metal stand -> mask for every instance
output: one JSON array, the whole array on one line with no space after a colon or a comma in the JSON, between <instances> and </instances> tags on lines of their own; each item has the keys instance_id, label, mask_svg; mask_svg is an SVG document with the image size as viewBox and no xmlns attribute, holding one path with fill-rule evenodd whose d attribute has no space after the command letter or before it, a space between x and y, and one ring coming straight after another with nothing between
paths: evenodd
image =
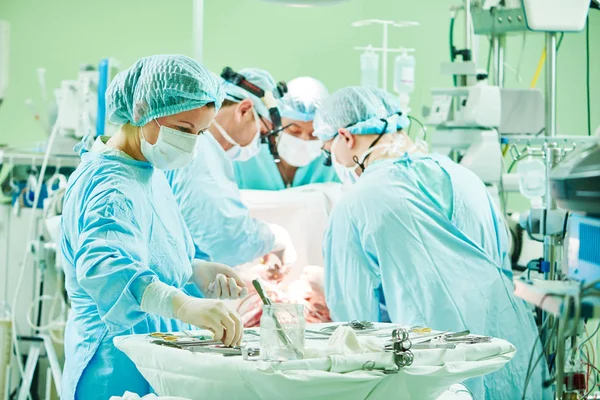
<instances>
[{"instance_id":1,"label":"metal stand","mask_svg":"<svg viewBox=\"0 0 600 400\"><path fill-rule=\"evenodd\" d=\"M18 400L27 400L30 392L35 369L38 364L42 346L44 347L50 365L49 369L51 373L46 377L46 399L50 400L51 386L52 380L54 380L54 384L58 393L61 393L62 370L52 343L51 338L47 335L38 335L33 337L19 338L23 341L31 341L25 367L25 373L19 391Z\"/></svg>"},{"instance_id":2,"label":"metal stand","mask_svg":"<svg viewBox=\"0 0 600 400\"><path fill-rule=\"evenodd\" d=\"M505 59L506 41L506 37L505 33L500 35L492 35L492 46L494 65L493 84L501 88L505 87L504 86L504 67Z\"/></svg>"},{"instance_id":3,"label":"metal stand","mask_svg":"<svg viewBox=\"0 0 600 400\"><path fill-rule=\"evenodd\" d=\"M4 391L3 396L2 398L5 400L9 400L10 394L11 373L11 365L10 363L6 366L5 377L5 381L6 383Z\"/></svg>"},{"instance_id":4,"label":"metal stand","mask_svg":"<svg viewBox=\"0 0 600 400\"><path fill-rule=\"evenodd\" d=\"M556 78L557 74L556 67L557 54L556 50L557 42L557 33L549 31L546 35L546 97L545 99L546 113L545 135L548 139L556 137ZM546 213L550 213L557 209L556 201L552 197L550 186L550 173L558 161L560 154L560 150L556 144L548 142L545 147L546 175L546 180L545 207ZM550 271L547 278L552 280L557 279L557 263L560 258L557 255L557 250L561 243L562 238L552 235L546 234L544 238L544 258L549 264Z\"/></svg>"}]
</instances>

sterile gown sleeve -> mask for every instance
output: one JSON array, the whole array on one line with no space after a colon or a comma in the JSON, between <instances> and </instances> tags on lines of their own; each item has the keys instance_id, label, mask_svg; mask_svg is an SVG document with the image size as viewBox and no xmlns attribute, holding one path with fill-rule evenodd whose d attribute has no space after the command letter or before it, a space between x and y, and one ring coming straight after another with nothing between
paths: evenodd
<instances>
[{"instance_id":1,"label":"sterile gown sleeve","mask_svg":"<svg viewBox=\"0 0 600 400\"><path fill-rule=\"evenodd\" d=\"M353 208L349 201L337 204L332 213L329 226L325 234L323 243L325 270L325 297L333 321L348 321L354 319L372 321L383 321L379 301L379 276L376 258L372 260L365 246L361 226L362 215L356 215L351 212ZM353 293L348 297L349 291Z\"/></svg>"},{"instance_id":2,"label":"sterile gown sleeve","mask_svg":"<svg viewBox=\"0 0 600 400\"><path fill-rule=\"evenodd\" d=\"M100 317L112 332L129 329L146 317L140 306L143 294L147 286L159 278L148 266L148 257L145 246L140 246L140 243L146 243L148 239L137 223L132 202L120 192L114 190L91 199L81 217L81 231L74 259L78 284L93 300L97 306Z\"/></svg>"},{"instance_id":3,"label":"sterile gown sleeve","mask_svg":"<svg viewBox=\"0 0 600 400\"><path fill-rule=\"evenodd\" d=\"M199 138L196 156L192 162L185 167L177 170L167 171L166 175L187 226L192 236L196 250L195 258L222 263L233 266L249 262L272 251L275 244L275 238L268 224L251 217L247 208L242 202L240 192L234 178L232 163L227 159L223 150L211 135L207 134Z\"/></svg>"}]
</instances>

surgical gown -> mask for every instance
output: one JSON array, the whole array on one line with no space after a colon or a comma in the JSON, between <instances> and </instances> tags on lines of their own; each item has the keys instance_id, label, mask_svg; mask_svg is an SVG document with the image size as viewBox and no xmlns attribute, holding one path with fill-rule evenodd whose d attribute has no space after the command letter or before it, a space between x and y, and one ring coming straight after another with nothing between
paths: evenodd
<instances>
[{"instance_id":1,"label":"surgical gown","mask_svg":"<svg viewBox=\"0 0 600 400\"><path fill-rule=\"evenodd\" d=\"M65 262L64 267L67 291L71 300L71 309L65 332L65 365L62 384L62 399L106 400L113 395L122 395L126 390L142 395L150 393L152 389L127 356L114 347L113 338L118 335L179 331L187 326L178 321L147 314L140 307L142 296L147 285L156 280L180 288L187 283L192 273L191 262L194 251L193 243L163 173L154 169L149 163L91 152L84 151L80 165L70 178L65 197L62 230L61 247Z\"/></svg>"},{"instance_id":2,"label":"surgical gown","mask_svg":"<svg viewBox=\"0 0 600 400\"><path fill-rule=\"evenodd\" d=\"M350 188L334 209L324 241L326 301L334 321L363 320L391 322L409 326L419 325L441 330L463 331L467 329L474 333L502 338L516 346L517 354L503 369L484 377L465 381L477 399L520 399L532 350L536 348L536 360L541 349L537 341L537 329L530 311L523 301L513 296L512 274L508 266L508 236L501 219L483 184L472 172L442 156L404 156L398 159L379 161L368 167L354 186ZM543 370L547 367L541 362L533 374L527 399L542 399Z\"/></svg>"},{"instance_id":3,"label":"surgical gown","mask_svg":"<svg viewBox=\"0 0 600 400\"><path fill-rule=\"evenodd\" d=\"M267 144L262 144L260 152L258 155L247 161L243 162L234 162L235 176L238 185L240 189L264 190L282 190L286 188L285 184L273 157L270 152ZM296 187L316 183L339 182L334 169L323 165L324 157L320 156L305 167L299 167L296 171L291 187Z\"/></svg>"},{"instance_id":4,"label":"surgical gown","mask_svg":"<svg viewBox=\"0 0 600 400\"><path fill-rule=\"evenodd\" d=\"M191 233L196 249L196 258L222 263L235 266L254 260L272 251L275 244L275 238L268 224L250 217L249 211L242 202L240 192L235 182L232 163L222 148L209 132L198 138L196 154L192 162L183 168L165 173L185 221Z\"/></svg>"}]
</instances>

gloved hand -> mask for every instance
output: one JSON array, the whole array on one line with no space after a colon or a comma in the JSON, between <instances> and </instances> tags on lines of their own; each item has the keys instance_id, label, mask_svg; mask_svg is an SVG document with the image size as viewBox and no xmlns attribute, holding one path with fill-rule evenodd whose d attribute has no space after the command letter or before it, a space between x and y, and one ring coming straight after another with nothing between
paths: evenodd
<instances>
[{"instance_id":1,"label":"gloved hand","mask_svg":"<svg viewBox=\"0 0 600 400\"><path fill-rule=\"evenodd\" d=\"M295 247L292 242L291 237L286 229L276 224L269 224L270 227L275 237L275 245L272 251L283 263L285 265L290 265L294 264L297 260L297 253Z\"/></svg>"},{"instance_id":2,"label":"gloved hand","mask_svg":"<svg viewBox=\"0 0 600 400\"><path fill-rule=\"evenodd\" d=\"M194 260L192 265L193 267L193 273L192 277L194 282L202 292L206 298L231 299L238 299L246 296L248 292L244 282L237 272L230 267L223 264L216 263L199 260Z\"/></svg>"},{"instance_id":3,"label":"gloved hand","mask_svg":"<svg viewBox=\"0 0 600 400\"><path fill-rule=\"evenodd\" d=\"M276 283L280 283L285 277L291 269L291 264L284 264L275 254L271 253L261 258L265 268L264 274L260 274L262 278L270 282Z\"/></svg>"},{"instance_id":4,"label":"gloved hand","mask_svg":"<svg viewBox=\"0 0 600 400\"><path fill-rule=\"evenodd\" d=\"M207 329L213 332L215 340L221 340L226 346L240 345L243 333L243 327L240 316L235 312L229 310L225 304L218 300L202 299L189 296L180 290L176 288L159 281L154 281L145 289L141 303L141 307L143 311L160 315L166 318L174 318L197 327Z\"/></svg>"},{"instance_id":5,"label":"gloved hand","mask_svg":"<svg viewBox=\"0 0 600 400\"><path fill-rule=\"evenodd\" d=\"M223 302L218 300L202 299L187 296L176 295L173 299L173 306L175 317L183 322L199 327L207 329L213 332L215 340L220 340L227 346L236 346L240 345L243 334L243 325L240 317L236 312L229 310Z\"/></svg>"}]
</instances>

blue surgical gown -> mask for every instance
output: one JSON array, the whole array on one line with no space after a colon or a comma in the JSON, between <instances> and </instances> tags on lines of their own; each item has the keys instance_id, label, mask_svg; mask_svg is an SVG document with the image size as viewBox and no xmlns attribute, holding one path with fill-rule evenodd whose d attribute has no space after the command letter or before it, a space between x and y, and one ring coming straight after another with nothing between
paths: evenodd
<instances>
[{"instance_id":1,"label":"blue surgical gown","mask_svg":"<svg viewBox=\"0 0 600 400\"><path fill-rule=\"evenodd\" d=\"M83 152L80 165L70 178L64 201L61 247L65 262L66 289L71 300L71 310L65 331L65 365L62 384L62 399L106 400L113 395L122 395L126 390L142 395L150 393L152 389L127 356L113 346L113 338L118 335L178 331L186 327L180 322L145 313L140 306L143 293L148 284L157 280L181 289L188 281L192 272L191 262L194 252L193 243L163 173L154 169L149 163L91 152Z\"/></svg>"},{"instance_id":2,"label":"blue surgical gown","mask_svg":"<svg viewBox=\"0 0 600 400\"><path fill-rule=\"evenodd\" d=\"M183 168L165 173L185 221L191 233L196 249L196 258L222 263L233 266L249 262L272 251L275 244L275 238L268 224L250 217L248 208L242 203L240 191L235 182L232 163L222 148L210 133L198 137L196 155L192 162Z\"/></svg>"},{"instance_id":3,"label":"blue surgical gown","mask_svg":"<svg viewBox=\"0 0 600 400\"><path fill-rule=\"evenodd\" d=\"M467 329L474 333L502 338L516 346L517 352L513 360L500 370L484 377L465 381L477 399L520 399L532 349L536 348L536 360L542 348L535 345L538 333L531 312L523 301L513 296L512 274L508 265L508 237L501 218L484 185L472 172L442 156L405 156L398 159L380 161L370 165L334 208L324 241L326 301L334 321L363 320L397 323L408 326L426 326L440 330L462 331ZM541 362L532 377L527 399L541 399L543 372L546 363Z\"/></svg>"},{"instance_id":4,"label":"blue surgical gown","mask_svg":"<svg viewBox=\"0 0 600 400\"><path fill-rule=\"evenodd\" d=\"M264 190L282 190L286 188L285 184L273 157L270 152L267 144L262 144L260 152L258 155L247 161L243 162L234 162L235 176L238 185L241 189ZM320 156L305 167L299 167L296 171L291 187L296 187L316 183L340 182L333 168L324 165L324 156Z\"/></svg>"}]
</instances>

